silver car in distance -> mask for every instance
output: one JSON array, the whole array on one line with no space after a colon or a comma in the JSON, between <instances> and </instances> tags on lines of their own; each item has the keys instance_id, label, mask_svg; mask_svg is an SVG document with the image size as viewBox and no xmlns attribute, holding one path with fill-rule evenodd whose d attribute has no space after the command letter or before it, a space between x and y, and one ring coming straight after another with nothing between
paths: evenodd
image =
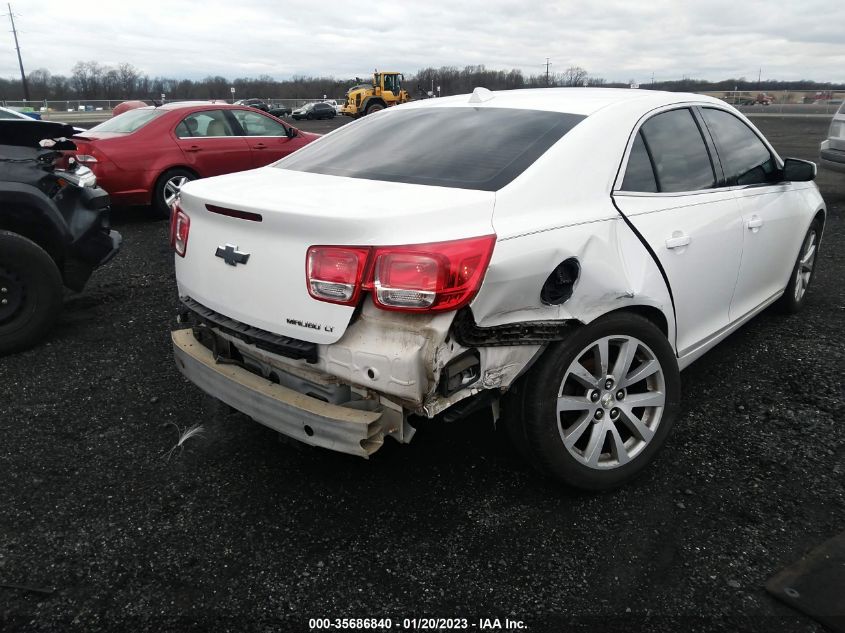
<instances>
[{"instance_id":1,"label":"silver car in distance","mask_svg":"<svg viewBox=\"0 0 845 633\"><path fill-rule=\"evenodd\" d=\"M822 142L820 148L820 162L821 166L827 169L840 172L845 173L845 102L843 102L834 116L830 126L827 139Z\"/></svg>"}]
</instances>

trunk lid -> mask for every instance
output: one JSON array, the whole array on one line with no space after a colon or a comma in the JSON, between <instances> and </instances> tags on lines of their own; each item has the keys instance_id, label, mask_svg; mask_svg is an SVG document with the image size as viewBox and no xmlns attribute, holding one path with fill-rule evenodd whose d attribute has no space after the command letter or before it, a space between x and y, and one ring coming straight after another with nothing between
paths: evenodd
<instances>
[{"instance_id":1,"label":"trunk lid","mask_svg":"<svg viewBox=\"0 0 845 633\"><path fill-rule=\"evenodd\" d=\"M117 132L99 132L88 130L78 133L74 137L75 139L92 140L103 140L119 138L123 138L129 135L129 133Z\"/></svg>"},{"instance_id":2,"label":"trunk lid","mask_svg":"<svg viewBox=\"0 0 845 633\"><path fill-rule=\"evenodd\" d=\"M182 190L181 207L191 219L186 257L175 257L179 292L213 310L241 322L276 334L327 345L341 339L355 308L314 300L308 293L305 270L307 249L314 245L364 246L417 244L493 234L492 217L495 196L492 192L396 183L314 174L270 167L190 182ZM206 205L261 215L261 221L243 219L209 211ZM223 260L228 246L237 260L248 254L246 263L228 264Z\"/></svg>"}]
</instances>

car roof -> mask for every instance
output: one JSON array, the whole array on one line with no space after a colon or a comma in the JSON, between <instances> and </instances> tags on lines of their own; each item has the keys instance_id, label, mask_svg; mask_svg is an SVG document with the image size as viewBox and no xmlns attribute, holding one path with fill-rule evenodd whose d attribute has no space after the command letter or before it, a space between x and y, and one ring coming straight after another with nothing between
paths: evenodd
<instances>
[{"instance_id":1,"label":"car roof","mask_svg":"<svg viewBox=\"0 0 845 633\"><path fill-rule=\"evenodd\" d=\"M644 111L665 105L686 102L710 102L724 106L724 102L714 98L699 94L657 91L637 89L595 88L550 88L492 91L477 88L471 95L467 94L413 102L418 107L457 107L466 106L542 110L563 112L588 116L602 109L617 105L636 105Z\"/></svg>"},{"instance_id":2,"label":"car roof","mask_svg":"<svg viewBox=\"0 0 845 633\"><path fill-rule=\"evenodd\" d=\"M185 109L197 107L205 108L210 105L222 108L235 109L239 109L250 106L245 106L241 104L231 104L221 100L216 101L210 100L208 101L188 101L170 102L160 106L146 106L146 109L159 109L168 111Z\"/></svg>"}]
</instances>

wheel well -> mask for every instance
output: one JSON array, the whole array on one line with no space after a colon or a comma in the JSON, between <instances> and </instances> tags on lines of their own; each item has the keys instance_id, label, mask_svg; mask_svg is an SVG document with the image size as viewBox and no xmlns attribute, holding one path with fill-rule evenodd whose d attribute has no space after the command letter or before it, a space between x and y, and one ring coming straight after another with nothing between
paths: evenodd
<instances>
[{"instance_id":1,"label":"wheel well","mask_svg":"<svg viewBox=\"0 0 845 633\"><path fill-rule=\"evenodd\" d=\"M37 244L47 252L54 261L59 262L62 249L60 240L50 229L49 225L38 220L38 210L23 206L15 207L24 212L18 217L0 216L0 230L10 231L26 238Z\"/></svg>"},{"instance_id":2,"label":"wheel well","mask_svg":"<svg viewBox=\"0 0 845 633\"><path fill-rule=\"evenodd\" d=\"M184 170L193 174L196 179L202 177L197 173L195 169L184 165L173 165L162 170L156 179L156 187L161 179L167 172L172 170L179 169Z\"/></svg>"},{"instance_id":3,"label":"wheel well","mask_svg":"<svg viewBox=\"0 0 845 633\"><path fill-rule=\"evenodd\" d=\"M665 316L662 311L652 306L636 305L622 308L613 311L607 314L613 314L621 312L628 312L636 314L645 318L651 322L668 338L668 323Z\"/></svg>"},{"instance_id":4,"label":"wheel well","mask_svg":"<svg viewBox=\"0 0 845 633\"><path fill-rule=\"evenodd\" d=\"M826 214L824 209L819 209L816 214L813 221L819 221L821 225L822 229L824 226L826 218Z\"/></svg>"}]
</instances>

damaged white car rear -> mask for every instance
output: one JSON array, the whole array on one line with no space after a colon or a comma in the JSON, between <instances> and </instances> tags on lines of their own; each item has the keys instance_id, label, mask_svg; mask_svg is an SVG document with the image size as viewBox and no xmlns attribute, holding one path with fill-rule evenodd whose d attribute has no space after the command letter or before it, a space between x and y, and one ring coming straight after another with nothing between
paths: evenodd
<instances>
[{"instance_id":1,"label":"damaged white car rear","mask_svg":"<svg viewBox=\"0 0 845 633\"><path fill-rule=\"evenodd\" d=\"M177 363L183 374L203 390L275 430L309 444L367 457L389 437L409 443L415 416L458 418L490 406L522 453L542 470L568 485L605 490L628 481L646 467L665 442L679 408L680 370L776 300L789 312L802 307L813 272L825 218L825 206L814 183L815 164L780 157L756 129L729 105L703 96L631 90L556 89L498 92L477 89L474 94L400 105L337 130L270 167L187 183L170 224L184 327L172 334Z\"/></svg>"}]
</instances>

